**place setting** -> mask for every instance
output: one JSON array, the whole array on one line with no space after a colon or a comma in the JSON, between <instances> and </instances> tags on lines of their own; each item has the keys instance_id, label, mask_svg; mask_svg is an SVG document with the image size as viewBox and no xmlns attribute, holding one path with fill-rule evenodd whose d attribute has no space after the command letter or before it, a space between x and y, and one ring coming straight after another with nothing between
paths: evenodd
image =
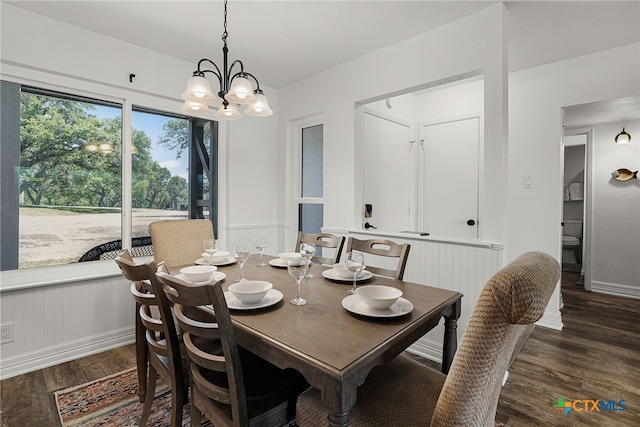
<instances>
[{"instance_id":1,"label":"place setting","mask_svg":"<svg viewBox=\"0 0 640 427\"><path fill-rule=\"evenodd\" d=\"M224 266L233 264L237 261L230 252L218 250L216 241L212 239L205 239L204 242L204 252L200 254L202 258L200 258L195 261L195 264L199 265L220 266Z\"/></svg>"},{"instance_id":2,"label":"place setting","mask_svg":"<svg viewBox=\"0 0 640 427\"><path fill-rule=\"evenodd\" d=\"M226 277L225 273L218 271L216 266L210 265L196 265L185 267L180 269L180 273L175 276L177 278L186 282L198 285L202 285L214 283L224 280Z\"/></svg>"},{"instance_id":3,"label":"place setting","mask_svg":"<svg viewBox=\"0 0 640 427\"><path fill-rule=\"evenodd\" d=\"M233 283L229 285L228 290L224 292L224 295L228 308L232 310L255 310L270 307L280 302L283 298L283 292L273 288L272 283L258 280L245 280Z\"/></svg>"},{"instance_id":4,"label":"place setting","mask_svg":"<svg viewBox=\"0 0 640 427\"><path fill-rule=\"evenodd\" d=\"M348 311L355 314L368 317L383 318L399 317L410 313L414 307L412 303L406 299L402 298L403 292L395 287L380 285L366 285L356 289L355 293L349 295L342 300L342 306Z\"/></svg>"}]
</instances>

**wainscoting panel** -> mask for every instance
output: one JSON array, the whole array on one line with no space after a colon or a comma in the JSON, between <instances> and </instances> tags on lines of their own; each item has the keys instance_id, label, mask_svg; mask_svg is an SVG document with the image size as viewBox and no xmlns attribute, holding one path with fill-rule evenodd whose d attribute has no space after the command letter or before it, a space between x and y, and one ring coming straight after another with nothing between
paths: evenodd
<instances>
[{"instance_id":1,"label":"wainscoting panel","mask_svg":"<svg viewBox=\"0 0 640 427\"><path fill-rule=\"evenodd\" d=\"M81 281L2 292L0 300L2 324L13 323L14 329L14 342L2 344L0 363L0 378L6 378L45 367L132 342L134 338L134 303L129 290L130 283L119 274L116 276L88 281Z\"/></svg>"},{"instance_id":2,"label":"wainscoting panel","mask_svg":"<svg viewBox=\"0 0 640 427\"><path fill-rule=\"evenodd\" d=\"M382 238L389 239L399 243L409 243L411 248L404 277L406 281L457 291L463 294L461 316L458 323L458 341L460 341L479 295L486 282L501 268L502 246L481 242L477 243L433 240L421 238L408 238L398 235L384 235L349 233L349 235L359 239ZM441 324L410 347L410 351L440 362L442 353L444 328L442 320ZM393 268L396 262L376 257L367 257L365 262Z\"/></svg>"}]
</instances>

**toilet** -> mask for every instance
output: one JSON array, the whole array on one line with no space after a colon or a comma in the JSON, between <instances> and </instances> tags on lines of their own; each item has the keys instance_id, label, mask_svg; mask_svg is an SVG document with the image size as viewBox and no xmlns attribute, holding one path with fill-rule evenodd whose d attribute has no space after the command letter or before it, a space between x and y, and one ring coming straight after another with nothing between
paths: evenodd
<instances>
[{"instance_id":1,"label":"toilet","mask_svg":"<svg viewBox=\"0 0 640 427\"><path fill-rule=\"evenodd\" d=\"M563 220L562 253L562 260L563 264L579 264L581 255L582 220Z\"/></svg>"}]
</instances>

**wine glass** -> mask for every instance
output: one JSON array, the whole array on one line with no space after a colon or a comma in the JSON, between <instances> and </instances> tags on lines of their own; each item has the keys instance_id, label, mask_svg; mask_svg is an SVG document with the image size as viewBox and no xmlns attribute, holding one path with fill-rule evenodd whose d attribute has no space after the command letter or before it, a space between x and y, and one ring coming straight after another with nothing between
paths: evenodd
<instances>
[{"instance_id":1,"label":"wine glass","mask_svg":"<svg viewBox=\"0 0 640 427\"><path fill-rule=\"evenodd\" d=\"M206 239L203 241L204 251L210 256L211 256L217 252L217 247L215 239Z\"/></svg>"},{"instance_id":2,"label":"wine glass","mask_svg":"<svg viewBox=\"0 0 640 427\"><path fill-rule=\"evenodd\" d=\"M297 297L289 302L294 305L305 305L307 301L300 297L300 287L302 278L304 278L307 271L308 262L306 258L297 257L289 259L287 268L289 275L293 277L296 281L297 291Z\"/></svg>"},{"instance_id":3,"label":"wine glass","mask_svg":"<svg viewBox=\"0 0 640 427\"><path fill-rule=\"evenodd\" d=\"M233 257L238 263L240 267L240 278L235 282L239 282L248 281L244 277L243 272L243 268L245 263L250 255L249 250L243 247L239 246L235 246L233 250Z\"/></svg>"},{"instance_id":4,"label":"wine glass","mask_svg":"<svg viewBox=\"0 0 640 427\"><path fill-rule=\"evenodd\" d=\"M268 241L266 238L262 237L257 237L255 238L254 239L254 244L260 255L260 262L256 265L262 267L263 267L267 265L263 260L263 253L265 249L266 249L268 245Z\"/></svg>"},{"instance_id":5,"label":"wine glass","mask_svg":"<svg viewBox=\"0 0 640 427\"><path fill-rule=\"evenodd\" d=\"M357 252L348 252L346 255L345 264L348 269L353 273L353 287L348 292L348 294L356 294L356 288L357 276L364 268L364 257L361 253Z\"/></svg>"},{"instance_id":6,"label":"wine glass","mask_svg":"<svg viewBox=\"0 0 640 427\"><path fill-rule=\"evenodd\" d=\"M315 254L316 250L316 246L314 244L302 242L299 248L299 252L307 261L307 271L304 277L308 279L313 278L313 275L309 271L311 264L311 260Z\"/></svg>"}]
</instances>

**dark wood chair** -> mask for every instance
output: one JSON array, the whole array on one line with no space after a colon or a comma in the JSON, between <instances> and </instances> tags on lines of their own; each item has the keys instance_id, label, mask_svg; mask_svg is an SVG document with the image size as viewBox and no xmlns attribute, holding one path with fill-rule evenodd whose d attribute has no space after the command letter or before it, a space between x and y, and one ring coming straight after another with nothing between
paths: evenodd
<instances>
[{"instance_id":1,"label":"dark wood chair","mask_svg":"<svg viewBox=\"0 0 640 427\"><path fill-rule=\"evenodd\" d=\"M404 273L411 246L408 244L399 244L390 240L382 239L372 239L362 240L351 237L348 238L346 252L358 251L368 254L389 258L397 258L397 264L395 269L371 266L367 263L367 270L374 274L393 278L399 280L403 280Z\"/></svg>"},{"instance_id":2,"label":"dark wood chair","mask_svg":"<svg viewBox=\"0 0 640 427\"><path fill-rule=\"evenodd\" d=\"M338 262L344 245L345 237L343 236L339 236L328 233L305 233L299 230L295 250L298 251L301 243L310 243L322 248L323 248L323 256L314 255L311 261L326 265L332 265ZM332 257L328 256L324 256L324 249L333 249L334 251Z\"/></svg>"},{"instance_id":3,"label":"dark wood chair","mask_svg":"<svg viewBox=\"0 0 640 427\"><path fill-rule=\"evenodd\" d=\"M172 401L171 412L171 427L182 426L182 418L183 406L188 400L189 382L183 365L180 348L180 342L170 309L164 308L159 304L154 289L161 287L156 276L157 269L155 263L151 261L145 264L136 264L132 262L129 253L125 250L115 260L125 277L132 281L131 291L138 310L136 318L136 353L138 376L141 390L147 390L143 400L144 406L139 425L145 426L150 413L155 394L157 373L161 376L171 390Z\"/></svg>"},{"instance_id":4,"label":"dark wood chair","mask_svg":"<svg viewBox=\"0 0 640 427\"><path fill-rule=\"evenodd\" d=\"M158 279L164 286L164 294L173 305L176 318L183 333L183 340L189 360L189 371L191 382L191 426L200 426L202 414L216 426L232 426L237 427L258 426L271 427L285 424L294 418L296 398L309 386L297 371L289 369L282 370L244 349L238 346L229 311L220 283L205 285L194 285L167 274L159 274ZM217 349L212 347L212 343L218 343ZM202 347L206 343L209 348Z\"/></svg>"},{"instance_id":5,"label":"dark wood chair","mask_svg":"<svg viewBox=\"0 0 640 427\"><path fill-rule=\"evenodd\" d=\"M373 368L357 392L357 401L349 415L349 426L356 427L481 426L494 426L496 410L504 375L519 339L529 326L541 318L560 277L560 265L552 256L539 252L529 252L521 256L495 274L483 288L447 376L401 354L387 364ZM319 390L309 389L298 398L296 420L301 427L326 427L328 413L321 401Z\"/></svg>"}]
</instances>

